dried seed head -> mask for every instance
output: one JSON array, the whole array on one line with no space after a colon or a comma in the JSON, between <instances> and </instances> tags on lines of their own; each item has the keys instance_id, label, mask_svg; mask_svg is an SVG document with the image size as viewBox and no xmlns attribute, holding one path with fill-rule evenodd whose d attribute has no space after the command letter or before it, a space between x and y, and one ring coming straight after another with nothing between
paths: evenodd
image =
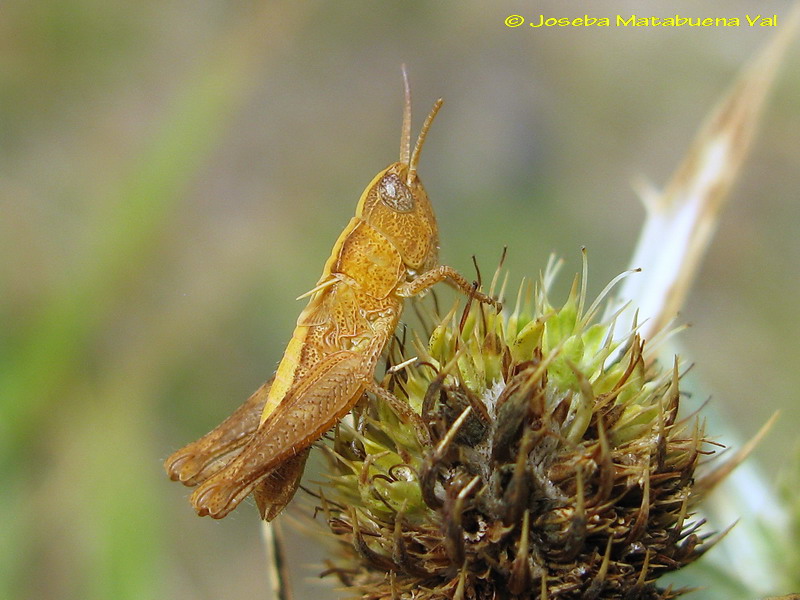
<instances>
[{"instance_id":1,"label":"dried seed head","mask_svg":"<svg viewBox=\"0 0 800 600\"><path fill-rule=\"evenodd\" d=\"M331 453L332 476L322 506L342 550L337 570L343 583L364 598L579 598L662 599L677 597L682 591L658 588L656 578L695 560L709 546L690 514L700 495L692 490L695 470L706 444L699 422L677 419L680 395L678 366L663 371L643 359L643 343L634 332L619 342L610 338L611 322L594 322L597 302L584 312L584 291L576 284L562 308L553 308L546 297L550 271L535 290L523 284L515 310L506 317L480 306L472 307L463 319L455 309L431 330L428 344L416 347L417 364L388 372L384 387L412 410L399 411L381 398L371 399L356 429L338 428Z\"/></svg>"}]
</instances>

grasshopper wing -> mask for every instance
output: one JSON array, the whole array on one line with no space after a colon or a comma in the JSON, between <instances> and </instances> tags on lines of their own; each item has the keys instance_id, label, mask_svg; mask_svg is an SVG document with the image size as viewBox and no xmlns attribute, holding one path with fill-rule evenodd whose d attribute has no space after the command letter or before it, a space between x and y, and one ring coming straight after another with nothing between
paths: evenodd
<instances>
[{"instance_id":1,"label":"grasshopper wing","mask_svg":"<svg viewBox=\"0 0 800 600\"><path fill-rule=\"evenodd\" d=\"M258 428L261 414L274 378L264 384L254 393L229 417L206 435L175 452L164 463L165 469L172 480L179 481L188 486L193 486L201 483L222 469L233 460L247 443Z\"/></svg>"},{"instance_id":2,"label":"grasshopper wing","mask_svg":"<svg viewBox=\"0 0 800 600\"><path fill-rule=\"evenodd\" d=\"M208 515L221 519L237 506L256 486L288 460L294 460L346 414L361 396L371 376L371 366L362 354L351 351L339 351L324 358L290 389L277 408L261 425L235 459L196 489L190 500L200 516ZM284 467L289 473L276 472L278 478L289 476L296 482L299 478L296 462L293 468ZM286 491L290 486L285 482L277 487Z\"/></svg>"}]
</instances>

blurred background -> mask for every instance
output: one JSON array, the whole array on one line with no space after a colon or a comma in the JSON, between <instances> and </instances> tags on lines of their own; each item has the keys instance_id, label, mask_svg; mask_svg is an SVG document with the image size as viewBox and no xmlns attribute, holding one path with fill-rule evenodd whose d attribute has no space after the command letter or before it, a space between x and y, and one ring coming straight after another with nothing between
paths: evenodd
<instances>
[{"instance_id":1,"label":"blurred background","mask_svg":"<svg viewBox=\"0 0 800 600\"><path fill-rule=\"evenodd\" d=\"M401 62L407 64L415 101L414 133L437 96L446 99L422 153L420 172L438 214L444 262L471 276L473 255L490 275L504 247L514 286L523 275L536 276L552 251L567 259L561 292L580 268L580 246L588 247L591 296L626 267L645 213L629 184L638 175L663 185L681 158L697 128L743 64L776 30L762 27L714 28L506 28L506 15L580 17L588 10L583 2L375 1L110 2L105 0L6 0L0 9L0 537L0 598L104 599L269 597L255 508L247 504L221 522L197 518L186 501L190 491L167 480L160 461L215 425L273 373L302 305L293 299L313 286L336 238L353 213L359 195L375 173L397 159L402 106ZM682 319L692 325L680 339L713 403L749 438L777 408L783 417L753 457L774 481L797 444L798 336L800 185L800 46L792 45L759 131ZM653 15L730 16L788 14L786 1L673 1L660 3ZM299 597L335 597L314 577L323 567L305 550L317 544L290 530L293 574ZM640 1L592 1L591 16L628 15L642 9Z\"/></svg>"}]
</instances>

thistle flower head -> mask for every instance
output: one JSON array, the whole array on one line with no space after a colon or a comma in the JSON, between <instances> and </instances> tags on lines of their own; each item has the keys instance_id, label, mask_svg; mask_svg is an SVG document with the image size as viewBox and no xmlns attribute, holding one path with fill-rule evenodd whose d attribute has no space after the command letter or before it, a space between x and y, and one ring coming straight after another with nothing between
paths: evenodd
<instances>
[{"instance_id":1,"label":"thistle flower head","mask_svg":"<svg viewBox=\"0 0 800 600\"><path fill-rule=\"evenodd\" d=\"M597 322L598 302L585 307L585 290L577 279L565 303L557 308L550 304L547 291L555 269L550 267L537 286L522 284L513 313L500 315L479 305L454 310L429 329L427 342L417 340L413 354L407 349L395 358L382 383L386 393L372 399L357 413L353 427L339 426L329 453L333 473L321 496L323 510L342 552L330 571L362 598L673 598L681 592L657 587L655 579L694 560L710 545L691 520L691 510L701 494L692 491L694 472L706 444L698 421L677 419L680 396L678 362L664 371L643 359L643 344L634 330L622 340L611 340L612 321Z\"/></svg>"}]
</instances>

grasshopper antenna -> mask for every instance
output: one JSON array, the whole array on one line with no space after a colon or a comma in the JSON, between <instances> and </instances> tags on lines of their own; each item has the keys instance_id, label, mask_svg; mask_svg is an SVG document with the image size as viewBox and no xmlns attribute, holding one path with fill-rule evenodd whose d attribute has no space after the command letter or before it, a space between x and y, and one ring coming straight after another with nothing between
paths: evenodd
<instances>
[{"instance_id":1,"label":"grasshopper antenna","mask_svg":"<svg viewBox=\"0 0 800 600\"><path fill-rule=\"evenodd\" d=\"M402 164L409 165L410 155L411 116L411 94L406 65L402 63L401 67L403 79L405 102L403 116L403 121L401 133L400 150L400 161Z\"/></svg>"},{"instance_id":2,"label":"grasshopper antenna","mask_svg":"<svg viewBox=\"0 0 800 600\"><path fill-rule=\"evenodd\" d=\"M409 168L406 183L409 186L416 174L417 166L422 147L433 120L441 107L443 103L443 99L439 98L434 104L422 127L409 162Z\"/></svg>"}]
</instances>

